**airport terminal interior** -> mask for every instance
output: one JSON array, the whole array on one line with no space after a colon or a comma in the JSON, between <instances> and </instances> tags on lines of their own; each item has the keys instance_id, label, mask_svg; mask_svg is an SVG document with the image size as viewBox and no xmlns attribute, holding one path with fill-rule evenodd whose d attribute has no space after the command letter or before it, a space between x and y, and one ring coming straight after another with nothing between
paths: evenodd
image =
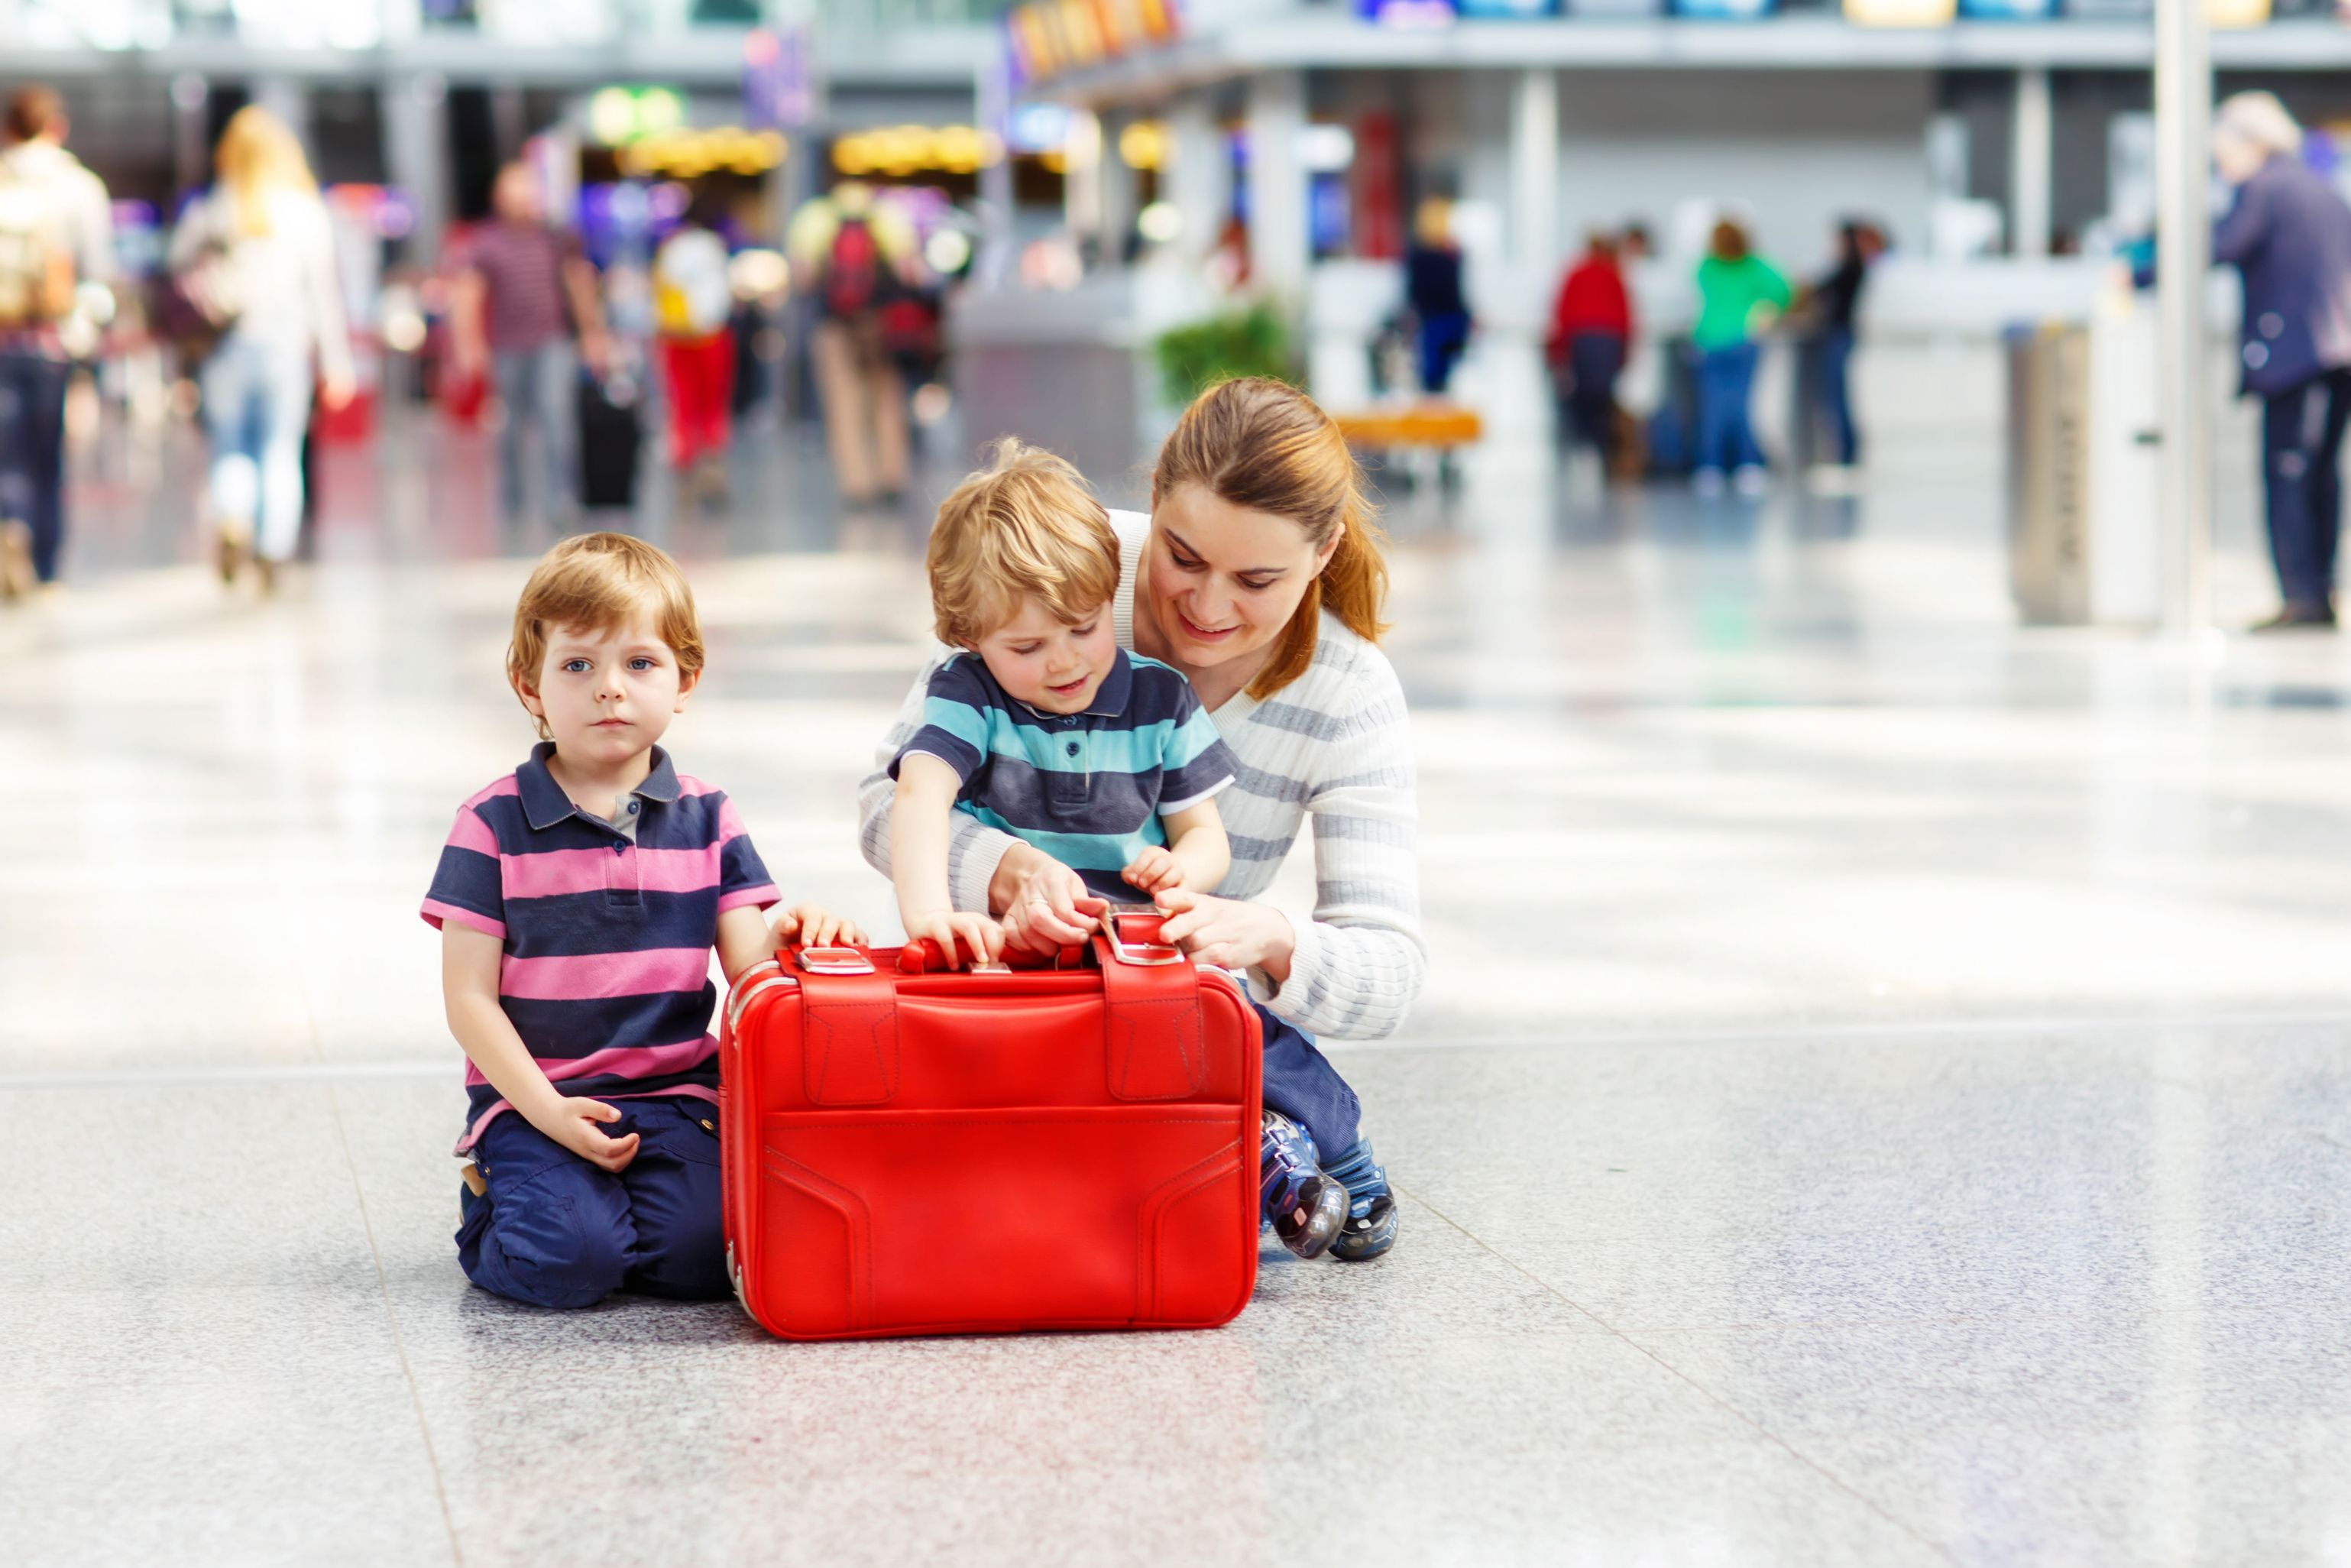
<instances>
[{"instance_id":1,"label":"airport terminal interior","mask_svg":"<svg viewBox=\"0 0 2351 1568\"><path fill-rule=\"evenodd\" d=\"M2133 292L2163 194L2147 12L1821 7L1109 5L599 7L381 6L380 29L329 38L276 9L0 5L1 89L54 85L83 161L111 187L116 276L61 325L65 528L55 577L0 599L0 754L19 793L0 859L0 1103L21 1152L0 1217L0 1559L13 1564L2329 1564L2351 1553L2351 1003L2345 958L2351 644L2325 625L2249 632L2277 612L2259 399L2241 399L2237 281ZM818 900L895 943L893 887L860 853L857 789L934 644L924 557L936 504L1007 434L1065 453L1112 507L1138 509L1199 357L1264 369L1241 311L1276 320L1275 358L1351 434L1388 541L1387 654L1408 706L1426 985L1394 1033L1321 1044L1359 1095L1401 1218L1384 1257L1301 1260L1262 1234L1252 1300L1219 1329L785 1341L730 1300L532 1307L471 1283L457 1257L464 1058L444 1018L440 938L416 917L459 802L520 763L536 737L503 673L517 593L558 538L611 528L666 549L693 583L708 673L664 745L730 797L787 901ZM308 431L299 543L224 584L218 379L171 330L170 228L238 111L288 124L325 188L357 386ZM501 486L528 394L466 382L464 312L502 166L523 170L601 296L570 497L537 475L545 422L519 441L521 506ZM1753 415L1766 464L1687 462L1694 272L1726 217L1799 283L1830 269L1841 225L1868 231L1869 285L1847 340L1858 454L1835 451L1804 299L1761 338ZM2217 98L2271 91L2298 120L2326 189L2351 144L2351 27L2285 4L2211 33L2199 136ZM1643 230L1610 465L1577 440L1545 334L1587 230ZM842 457L838 328L852 226L930 318L873 376L912 449ZM690 382L664 235L715 194L728 204L721 437L676 463ZM1430 387L1423 261L1448 256L1475 330ZM1298 923L1317 906L1311 832L1263 897ZM2187 301L2196 352L2180 371L2163 311Z\"/></svg>"}]
</instances>

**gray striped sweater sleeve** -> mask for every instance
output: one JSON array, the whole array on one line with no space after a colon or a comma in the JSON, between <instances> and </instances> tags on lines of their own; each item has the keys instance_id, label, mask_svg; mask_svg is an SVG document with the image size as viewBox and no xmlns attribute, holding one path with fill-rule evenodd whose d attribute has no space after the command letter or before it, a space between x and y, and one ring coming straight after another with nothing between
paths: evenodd
<instances>
[{"instance_id":1,"label":"gray striped sweater sleeve","mask_svg":"<svg viewBox=\"0 0 2351 1568\"><path fill-rule=\"evenodd\" d=\"M1260 970L1249 974L1251 991L1273 1012L1308 1032L1342 1040L1382 1039L1399 1030L1426 979L1426 957L1420 923L1416 843L1416 789L1407 716L1400 685L1385 659L1326 620L1324 643L1310 674L1255 709L1234 741L1246 764L1242 781L1219 798L1238 849L1234 872L1222 891L1232 896L1252 897L1269 884L1298 831L1301 807L1311 830L1317 898L1311 920L1298 924L1290 974L1277 988ZM1238 851L1244 837L1259 840L1270 854L1245 865Z\"/></svg>"}]
</instances>

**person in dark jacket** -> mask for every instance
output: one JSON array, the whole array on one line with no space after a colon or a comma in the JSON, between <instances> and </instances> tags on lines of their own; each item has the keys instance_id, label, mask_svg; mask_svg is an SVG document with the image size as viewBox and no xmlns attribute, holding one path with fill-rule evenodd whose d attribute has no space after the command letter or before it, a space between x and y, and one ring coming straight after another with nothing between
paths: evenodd
<instances>
[{"instance_id":1,"label":"person in dark jacket","mask_svg":"<svg viewBox=\"0 0 2351 1568\"><path fill-rule=\"evenodd\" d=\"M2214 132L2214 160L2223 180L2237 187L2235 202L2214 232L2213 260L2239 268L2244 284L2241 336L2242 391L2263 400L2264 483L2268 529L2283 602L2281 612L2256 631L2335 626L2334 576L2341 519L2340 450L2351 413L2351 205L2301 160L2302 130L2273 95L2253 91L2231 97L2220 109Z\"/></svg>"},{"instance_id":2,"label":"person in dark jacket","mask_svg":"<svg viewBox=\"0 0 2351 1568\"><path fill-rule=\"evenodd\" d=\"M1813 329L1808 349L1813 355L1820 411L1826 420L1833 448L1833 462L1814 470L1810 480L1816 492L1850 495L1860 448L1859 434L1852 412L1848 372L1855 346L1857 312L1870 265L1879 247L1875 231L1865 223L1847 219L1838 225L1835 265L1808 289L1803 308Z\"/></svg>"},{"instance_id":3,"label":"person in dark jacket","mask_svg":"<svg viewBox=\"0 0 2351 1568\"><path fill-rule=\"evenodd\" d=\"M1633 329L1632 303L1621 268L1615 238L1596 231L1589 236L1584 256L1565 274L1556 301L1546 350L1564 391L1565 423L1574 444L1593 445L1600 454L1605 469L1614 471L1617 449L1615 384L1625 367Z\"/></svg>"},{"instance_id":4,"label":"person in dark jacket","mask_svg":"<svg viewBox=\"0 0 2351 1568\"><path fill-rule=\"evenodd\" d=\"M1471 323L1463 284L1463 256L1452 235L1451 203L1439 196L1423 201L1416 214L1416 239L1406 257L1406 301L1417 325L1417 361L1423 392L1433 396L1446 392L1455 366L1467 347Z\"/></svg>"}]
</instances>

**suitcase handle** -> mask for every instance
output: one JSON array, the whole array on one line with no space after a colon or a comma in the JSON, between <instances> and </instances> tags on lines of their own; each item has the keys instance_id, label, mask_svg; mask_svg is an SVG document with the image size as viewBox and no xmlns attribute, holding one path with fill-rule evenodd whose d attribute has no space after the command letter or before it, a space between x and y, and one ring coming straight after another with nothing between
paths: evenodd
<instances>
[{"instance_id":1,"label":"suitcase handle","mask_svg":"<svg viewBox=\"0 0 2351 1568\"><path fill-rule=\"evenodd\" d=\"M899 975L916 976L960 971L979 974L1003 974L1071 969L1083 967L1088 953L1082 946L1070 945L1048 954L1006 948L998 963L977 961L959 938L956 958L974 957L967 965L951 961L935 939L924 938L902 946L895 965Z\"/></svg>"}]
</instances>

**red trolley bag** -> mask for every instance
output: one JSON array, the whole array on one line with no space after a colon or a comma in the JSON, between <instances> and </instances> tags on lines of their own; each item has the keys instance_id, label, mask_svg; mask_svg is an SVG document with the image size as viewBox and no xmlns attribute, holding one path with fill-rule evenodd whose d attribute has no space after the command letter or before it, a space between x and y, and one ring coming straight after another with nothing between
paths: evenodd
<instances>
[{"instance_id":1,"label":"red trolley bag","mask_svg":"<svg viewBox=\"0 0 2351 1568\"><path fill-rule=\"evenodd\" d=\"M740 976L730 995L721 1044L721 1120L728 1266L745 1308L771 1333L794 1340L1040 1330L1217 1327L1249 1302L1256 1273L1261 1039L1257 1017L1231 979L1158 943L1156 916L1113 915L1113 929L1049 968L925 972L924 949L790 948Z\"/></svg>"}]
</instances>

